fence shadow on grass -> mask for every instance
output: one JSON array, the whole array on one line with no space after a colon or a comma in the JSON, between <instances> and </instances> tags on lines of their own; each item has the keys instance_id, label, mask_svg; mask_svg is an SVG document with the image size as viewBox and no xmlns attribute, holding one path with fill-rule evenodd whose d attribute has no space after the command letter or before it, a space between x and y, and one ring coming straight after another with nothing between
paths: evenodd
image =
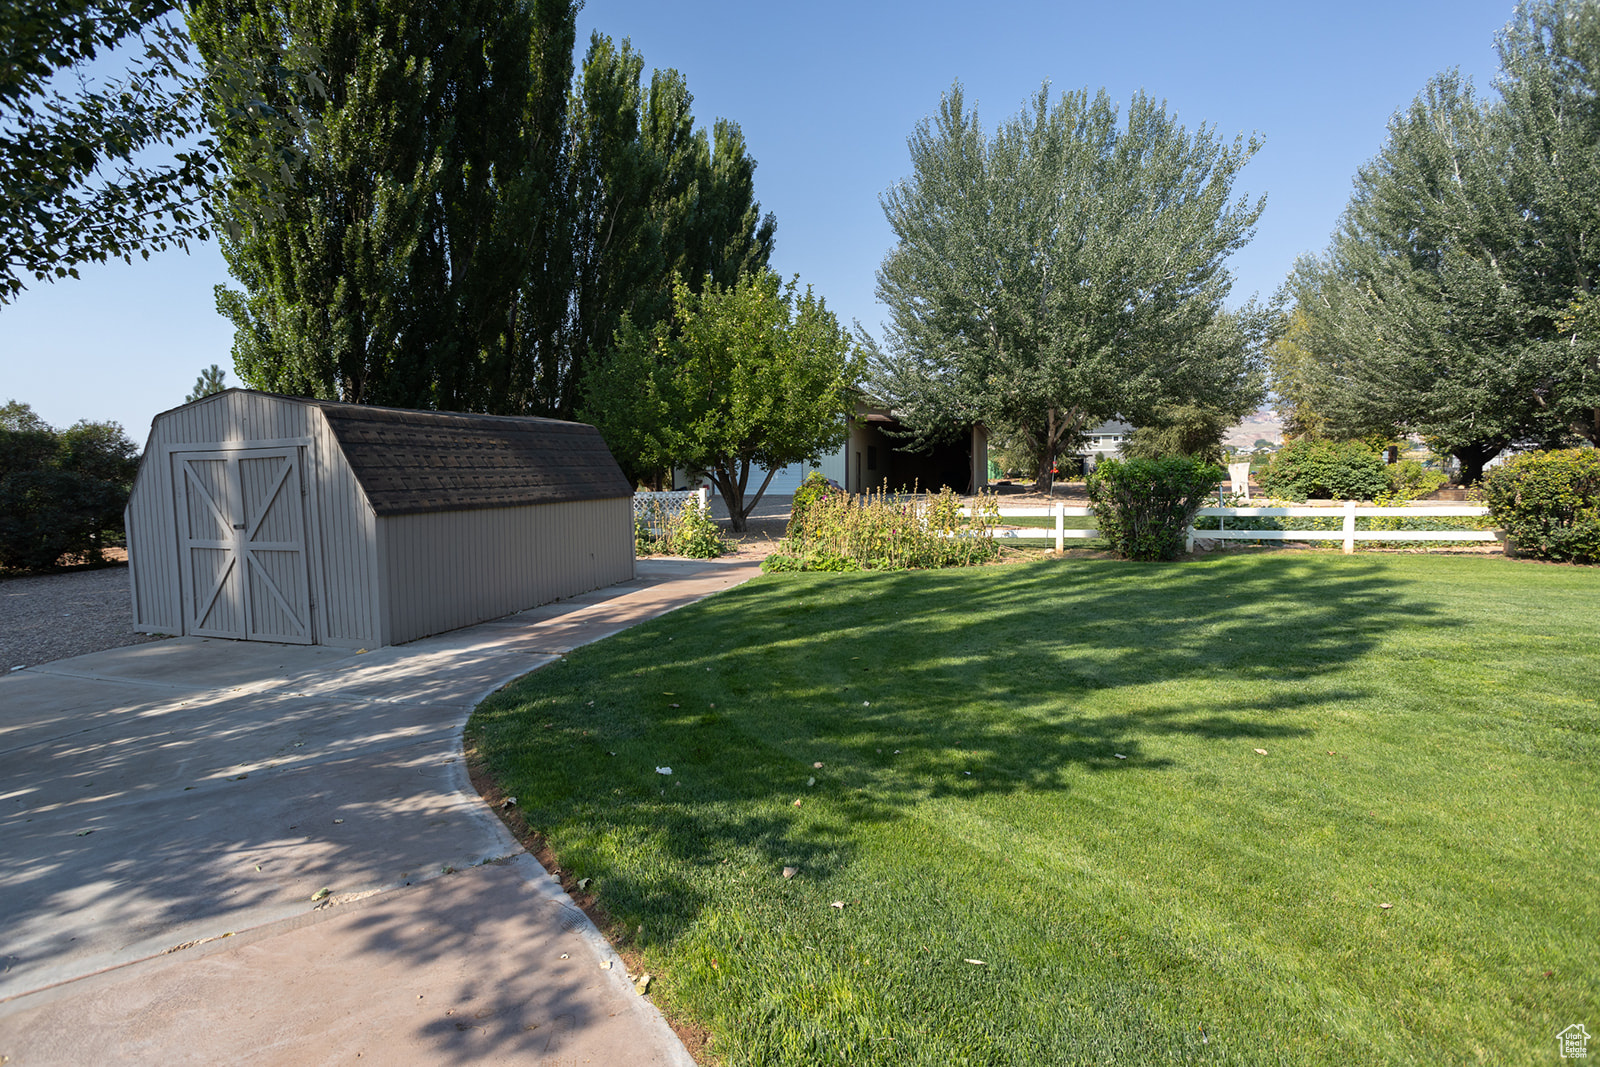
<instances>
[{"instance_id":1,"label":"fence shadow on grass","mask_svg":"<svg viewBox=\"0 0 1600 1067\"><path fill-rule=\"evenodd\" d=\"M654 934L670 938L687 929L707 900L695 869L775 870L787 863L825 872L849 865L861 827L896 819L923 800L1071 790L1084 774L1161 773L1174 765L1162 738L1263 744L1312 735L1317 710L1365 695L1346 686L1303 684L1339 671L1374 650L1387 630L1431 612L1389 585L1381 562L1250 556L1199 564L1144 566L1094 560L944 572L786 576L756 582L579 652L565 668L537 673L483 705L469 731L537 827L548 830L565 867L603 882L602 902L622 917L648 916ZM619 861L618 841L637 851Z\"/></svg>"}]
</instances>

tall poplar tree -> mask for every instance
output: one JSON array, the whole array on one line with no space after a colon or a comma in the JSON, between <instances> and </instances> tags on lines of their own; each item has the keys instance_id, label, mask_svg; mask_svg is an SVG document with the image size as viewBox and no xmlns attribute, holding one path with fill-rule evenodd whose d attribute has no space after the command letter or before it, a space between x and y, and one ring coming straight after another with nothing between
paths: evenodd
<instances>
[{"instance_id":1,"label":"tall poplar tree","mask_svg":"<svg viewBox=\"0 0 1600 1067\"><path fill-rule=\"evenodd\" d=\"M696 128L687 84L677 70L655 70L646 88L643 81L644 60L625 39L620 46L604 35L594 34L583 65L572 112L572 199L576 219L574 245L576 279L567 364L550 368L548 389L568 414L581 395L587 369L602 362L625 315L644 330L671 316L674 285L680 279L698 294L708 279L724 288L767 267L777 226L772 214L762 215L754 194L754 164L738 124L719 118L710 131Z\"/></svg>"},{"instance_id":2,"label":"tall poplar tree","mask_svg":"<svg viewBox=\"0 0 1600 1067\"><path fill-rule=\"evenodd\" d=\"M317 119L295 146L262 144L250 115L220 111L212 116L230 170L257 173L267 160L280 164L279 201L264 213L251 186L230 186L218 207L240 219L239 235L223 240L224 255L243 292L219 288L219 309L236 324L234 359L240 377L255 387L356 402L510 412L542 409L536 382L540 355L557 344L567 283L564 129L576 6L569 0L455 0L423 7L386 0L200 0L190 8L190 32L206 61L243 49L269 56L305 43L318 53L327 95L289 98L292 85L263 85L269 104L305 110Z\"/></svg>"}]
</instances>

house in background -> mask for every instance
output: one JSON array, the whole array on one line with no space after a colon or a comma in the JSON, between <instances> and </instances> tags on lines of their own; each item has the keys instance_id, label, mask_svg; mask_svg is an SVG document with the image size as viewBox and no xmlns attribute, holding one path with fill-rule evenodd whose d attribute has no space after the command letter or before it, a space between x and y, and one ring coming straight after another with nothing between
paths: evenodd
<instances>
[{"instance_id":1,"label":"house in background","mask_svg":"<svg viewBox=\"0 0 1600 1067\"><path fill-rule=\"evenodd\" d=\"M1091 472L1100 459L1120 457L1121 449L1135 429L1132 424L1115 420L1099 424L1088 432L1084 443L1076 454L1082 465L1084 474Z\"/></svg>"},{"instance_id":2,"label":"house in background","mask_svg":"<svg viewBox=\"0 0 1600 1067\"><path fill-rule=\"evenodd\" d=\"M816 471L853 494L877 490L900 491L937 491L945 486L966 494L987 486L988 435L981 423L964 426L954 440L923 452L910 449L900 424L886 407L859 404L846 440L837 450L822 457L818 464L795 463L775 471L765 494L790 497L809 474ZM674 472L675 486L706 485L704 477L682 470ZM752 493L765 473L762 469L751 470Z\"/></svg>"}]
</instances>

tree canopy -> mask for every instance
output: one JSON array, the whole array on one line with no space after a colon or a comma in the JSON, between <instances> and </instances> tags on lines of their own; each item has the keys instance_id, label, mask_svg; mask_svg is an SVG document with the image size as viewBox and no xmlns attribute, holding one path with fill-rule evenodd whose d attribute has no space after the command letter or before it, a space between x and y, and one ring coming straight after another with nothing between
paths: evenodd
<instances>
[{"instance_id":1,"label":"tree canopy","mask_svg":"<svg viewBox=\"0 0 1600 1067\"><path fill-rule=\"evenodd\" d=\"M263 222L255 187L231 185L218 196L217 211L239 223L235 236L223 238L223 253L244 291L219 291L219 308L236 324L235 367L247 384L280 392L413 407L519 412L528 387L520 353L524 286L537 273L562 196L559 160L571 66L574 6L567 0L507 4L492 0L461 0L432 6L420 17L411 5L383 0L305 5L274 0L195 0L189 11L190 31L207 62L241 48L260 63L283 51L308 47L318 54L326 91L321 96L264 80L257 88L277 107L302 109L316 118L289 143L259 141L251 114L212 111L229 175L256 173L267 161L294 155L266 189L282 206Z\"/></svg>"},{"instance_id":2,"label":"tree canopy","mask_svg":"<svg viewBox=\"0 0 1600 1067\"><path fill-rule=\"evenodd\" d=\"M597 33L578 72L572 63L576 3L566 0L451 0L419 21L406 3L342 1L308 6L277 0L195 0L189 24L206 57L243 38L262 54L298 47L316 48L327 83L323 97L289 93L295 86L261 84L316 118L295 136L299 154L272 188L282 208L264 223L249 196L232 189L217 203L239 226L222 244L239 289L219 289L219 307L236 325L234 365L246 384L275 391L361 402L572 418L593 365L603 359L625 314L645 330L671 314L673 278L725 285L766 265L776 225L754 200L754 168L738 126L725 120L697 129L687 86L677 71L656 70L645 86L643 57ZM248 140L249 116L217 115L228 172L250 172L284 145Z\"/></svg>"},{"instance_id":3,"label":"tree canopy","mask_svg":"<svg viewBox=\"0 0 1600 1067\"><path fill-rule=\"evenodd\" d=\"M218 180L217 141L207 120L208 110L249 117L248 138L261 144L300 129L306 116L296 110L273 107L258 90L258 83L295 84L316 91L315 57L302 51L280 51L252 58L232 47L216 49L204 70L194 66L180 18L185 6L175 0L18 0L0 6L0 305L15 298L27 281L77 277L79 265L141 255L207 238L215 222L204 206ZM228 179L236 185L255 185L284 161L268 157L257 170L237 172ZM122 65L118 75L99 77L91 64ZM257 195L269 212L276 204Z\"/></svg>"},{"instance_id":4,"label":"tree canopy","mask_svg":"<svg viewBox=\"0 0 1600 1067\"><path fill-rule=\"evenodd\" d=\"M734 530L742 530L778 467L817 459L844 441L863 359L852 339L809 287L799 294L797 278L784 284L774 272L743 274L727 287L708 280L697 295L682 279L674 286L672 317L644 330L625 315L612 352L591 379L583 418L596 424L616 451L638 458L647 468L684 467L706 471L725 502Z\"/></svg>"},{"instance_id":5,"label":"tree canopy","mask_svg":"<svg viewBox=\"0 0 1600 1067\"><path fill-rule=\"evenodd\" d=\"M144 149L188 137L198 131L199 108L183 75L186 56L183 38L171 19L177 5L167 0L21 0L0 6L0 249L0 304L14 298L28 280L76 276L78 265L157 250L204 233L198 202L206 172L202 153L179 152L164 164L135 163L135 155ZM119 47L133 50L136 56L123 78L69 87L57 75L76 71Z\"/></svg>"},{"instance_id":6,"label":"tree canopy","mask_svg":"<svg viewBox=\"0 0 1600 1067\"><path fill-rule=\"evenodd\" d=\"M1464 480L1476 481L1487 461L1513 442L1557 443L1581 437L1600 442L1600 340L1590 298L1600 271L1600 5L1545 0L1522 6L1499 39L1498 99L1482 100L1455 71L1437 75L1408 107L1395 115L1380 153L1357 174L1354 194L1325 255L1301 259L1285 288L1295 307L1285 338L1274 352L1274 388L1304 430L1339 436L1416 433L1461 462Z\"/></svg>"},{"instance_id":7,"label":"tree canopy","mask_svg":"<svg viewBox=\"0 0 1600 1067\"><path fill-rule=\"evenodd\" d=\"M1255 139L1220 140L1212 127L1190 133L1163 104L1141 93L1131 100L1125 124L1104 91L1064 93L1052 103L1046 84L1026 109L988 135L957 84L943 97L936 116L919 124L909 141L913 174L884 194L883 208L898 241L878 272L877 294L892 313L885 352L876 354L869 386L922 441L978 420L1024 444L1045 487L1058 452L1105 418L1154 423L1173 404L1196 404L1238 417L1254 407L1262 395L1259 346L1265 315L1253 305L1230 317L1221 313L1232 282L1224 260L1250 238L1265 201L1231 200L1235 178L1259 146Z\"/></svg>"},{"instance_id":8,"label":"tree canopy","mask_svg":"<svg viewBox=\"0 0 1600 1067\"><path fill-rule=\"evenodd\" d=\"M124 510L138 465L138 451L118 423L81 421L61 432L51 427L26 404L12 400L0 407L0 569L45 570L56 567L65 557L76 557L85 562L100 562L103 547L122 532Z\"/></svg>"}]
</instances>

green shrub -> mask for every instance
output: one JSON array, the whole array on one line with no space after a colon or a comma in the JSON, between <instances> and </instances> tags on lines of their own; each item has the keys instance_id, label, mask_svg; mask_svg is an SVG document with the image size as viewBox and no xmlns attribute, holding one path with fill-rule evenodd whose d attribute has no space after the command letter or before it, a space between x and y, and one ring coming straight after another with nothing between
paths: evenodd
<instances>
[{"instance_id":1,"label":"green shrub","mask_svg":"<svg viewBox=\"0 0 1600 1067\"><path fill-rule=\"evenodd\" d=\"M791 503L791 517L786 537L795 532L796 517L800 517L801 524L804 525L804 517L814 502L820 498L844 495L843 491L830 486L825 478L820 472L814 471L805 478L794 494Z\"/></svg>"},{"instance_id":2,"label":"green shrub","mask_svg":"<svg viewBox=\"0 0 1600 1067\"><path fill-rule=\"evenodd\" d=\"M123 512L138 464L136 448L116 423L79 423L65 431L54 431L35 416L27 405L12 402L0 408L0 570L49 570L68 558L94 563L102 562L104 547L123 542Z\"/></svg>"},{"instance_id":3,"label":"green shrub","mask_svg":"<svg viewBox=\"0 0 1600 1067\"><path fill-rule=\"evenodd\" d=\"M861 569L890 570L971 565L991 561L998 552L991 533L999 515L994 497L979 497L969 518L961 515L962 499L949 489L923 500L878 492L857 499L835 490L812 494L792 510L788 532L780 548L784 561L767 565L768 570L798 569L831 571Z\"/></svg>"},{"instance_id":4,"label":"green shrub","mask_svg":"<svg viewBox=\"0 0 1600 1067\"><path fill-rule=\"evenodd\" d=\"M1559 451L1525 453L1489 471L1482 484L1493 520L1508 533L1508 553L1547 560L1580 563L1600 563L1600 449L1575 449Z\"/></svg>"},{"instance_id":5,"label":"green shrub","mask_svg":"<svg viewBox=\"0 0 1600 1067\"><path fill-rule=\"evenodd\" d=\"M1381 505L1400 504L1428 496L1446 483L1448 479L1442 472L1424 467L1422 463L1413 459L1406 459L1387 466L1388 487L1384 493L1374 498L1375 502Z\"/></svg>"},{"instance_id":6,"label":"green shrub","mask_svg":"<svg viewBox=\"0 0 1600 1067\"><path fill-rule=\"evenodd\" d=\"M1224 468L1193 457L1169 457L1161 459L1106 460L1097 465L1087 484L1100 536L1109 542L1116 554L1134 560L1165 560L1175 558L1184 552L1187 528L1226 475Z\"/></svg>"},{"instance_id":7,"label":"green shrub","mask_svg":"<svg viewBox=\"0 0 1600 1067\"><path fill-rule=\"evenodd\" d=\"M643 511L635 514L636 554L643 556L659 553L692 558L717 558L724 554L728 545L715 521L691 497L676 508L652 500Z\"/></svg>"},{"instance_id":8,"label":"green shrub","mask_svg":"<svg viewBox=\"0 0 1600 1067\"><path fill-rule=\"evenodd\" d=\"M1336 442L1303 438L1293 441L1277 453L1261 478L1262 488L1268 495L1288 500L1303 501L1312 497L1345 500L1373 500L1390 490L1389 476L1382 456L1360 441Z\"/></svg>"}]
</instances>

